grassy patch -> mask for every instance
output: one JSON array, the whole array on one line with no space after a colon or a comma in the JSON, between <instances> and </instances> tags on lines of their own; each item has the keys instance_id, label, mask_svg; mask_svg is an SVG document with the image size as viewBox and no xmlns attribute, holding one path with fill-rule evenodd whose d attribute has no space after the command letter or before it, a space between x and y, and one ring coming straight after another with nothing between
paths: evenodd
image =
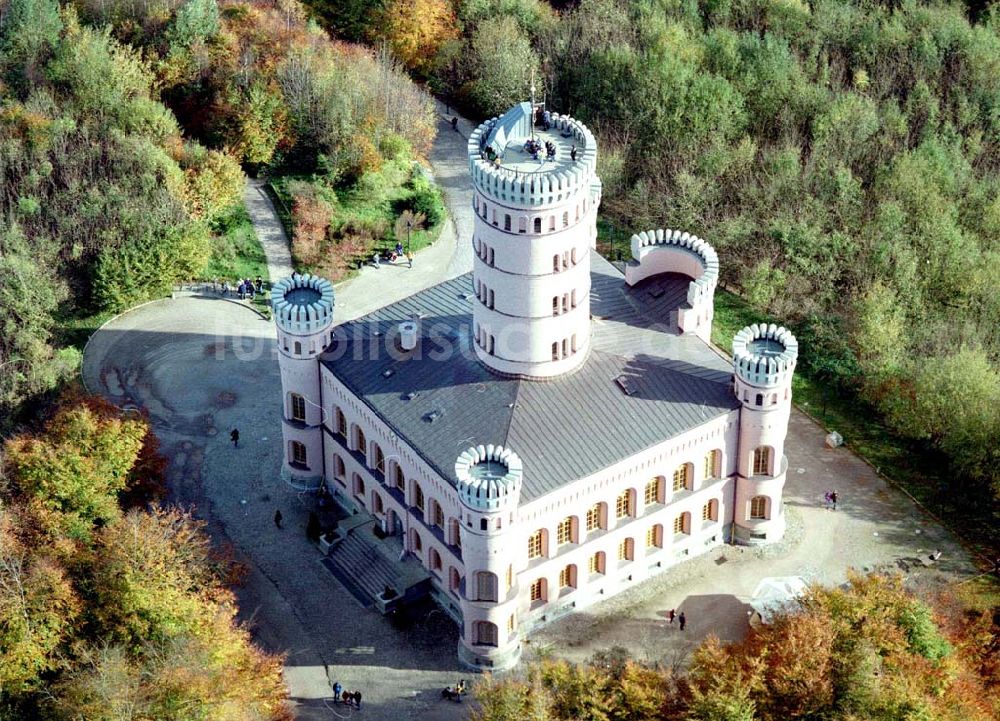
<instances>
[{"instance_id":1,"label":"grassy patch","mask_svg":"<svg viewBox=\"0 0 1000 721\"><path fill-rule=\"evenodd\" d=\"M423 168L402 156L398 160L386 161L378 171L367 173L350 186L332 187L320 176L299 177L285 176L272 179L270 188L283 223L292 239L292 249L296 267L338 280L350 277L363 264L369 261L374 251L389 252L396 246L395 223L404 210L422 211L428 218L424 228L410 233L408 250L416 252L437 240L443 228L447 215L440 191L430 180ZM291 216L297 198L308 198L312 211L310 221L314 226L310 245L296 226L299 218ZM316 229L317 207L328 221L328 227ZM399 240L406 246L406 237Z\"/></svg>"},{"instance_id":2,"label":"grassy patch","mask_svg":"<svg viewBox=\"0 0 1000 721\"><path fill-rule=\"evenodd\" d=\"M102 312L85 315L64 314L57 317L53 332L53 346L59 348L70 347L82 351L90 336L102 325L115 315L115 311L102 311Z\"/></svg>"},{"instance_id":3,"label":"grassy patch","mask_svg":"<svg viewBox=\"0 0 1000 721\"><path fill-rule=\"evenodd\" d=\"M259 275L269 281L265 253L253 229L251 221L245 207L241 204L224 217L216 224L210 261L199 280L226 279L231 283L238 278L255 278Z\"/></svg>"}]
</instances>

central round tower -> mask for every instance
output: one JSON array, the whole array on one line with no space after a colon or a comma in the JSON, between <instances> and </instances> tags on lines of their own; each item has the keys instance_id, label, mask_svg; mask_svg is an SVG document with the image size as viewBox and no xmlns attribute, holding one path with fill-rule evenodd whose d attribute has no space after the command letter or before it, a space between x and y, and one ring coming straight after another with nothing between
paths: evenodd
<instances>
[{"instance_id":1,"label":"central round tower","mask_svg":"<svg viewBox=\"0 0 1000 721\"><path fill-rule=\"evenodd\" d=\"M567 116L537 111L526 101L478 127L469 137L468 152L473 185L474 233L474 345L478 359L502 375L530 378L548 378L572 371L585 361L590 345L590 250L595 246L597 213L602 187L596 172L597 150L594 136L583 124Z\"/></svg>"}]
</instances>

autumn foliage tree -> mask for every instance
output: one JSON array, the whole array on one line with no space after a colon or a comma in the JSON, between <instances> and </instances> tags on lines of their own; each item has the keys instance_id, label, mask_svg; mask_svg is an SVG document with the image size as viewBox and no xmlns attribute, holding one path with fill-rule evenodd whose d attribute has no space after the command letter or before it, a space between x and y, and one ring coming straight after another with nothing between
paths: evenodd
<instances>
[{"instance_id":1,"label":"autumn foliage tree","mask_svg":"<svg viewBox=\"0 0 1000 721\"><path fill-rule=\"evenodd\" d=\"M99 719L136 718L179 721L195 718L284 721L290 718L281 672L282 659L257 649L237 619L235 597L222 580L230 576L230 562L212 550L202 524L180 509L123 510L119 503L124 493L143 487L142 477L163 472L153 446L146 443L148 425L143 418L122 418L119 409L95 398L68 399L39 433L11 438L4 447L5 486L0 487L0 717L50 719L80 718Z\"/></svg>"},{"instance_id":2,"label":"autumn foliage tree","mask_svg":"<svg viewBox=\"0 0 1000 721\"><path fill-rule=\"evenodd\" d=\"M378 35L387 41L393 53L411 70L422 76L426 76L442 46L460 36L455 15L449 0L390 0L383 12L383 22Z\"/></svg>"}]
</instances>

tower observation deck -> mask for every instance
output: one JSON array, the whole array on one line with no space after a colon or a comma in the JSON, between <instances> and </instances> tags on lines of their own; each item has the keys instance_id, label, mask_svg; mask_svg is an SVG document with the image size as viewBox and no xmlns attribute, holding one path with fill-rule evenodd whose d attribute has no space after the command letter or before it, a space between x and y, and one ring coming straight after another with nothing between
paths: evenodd
<instances>
[{"instance_id":1,"label":"tower observation deck","mask_svg":"<svg viewBox=\"0 0 1000 721\"><path fill-rule=\"evenodd\" d=\"M596 243L596 221L602 186L596 174L597 148L593 134L579 121L554 113L533 112L531 103L524 102L479 126L469 137L468 154L473 183L474 233L474 329L476 354L483 363L500 374L528 378L548 378L572 371L585 361L590 345L590 251Z\"/></svg>"}]
</instances>

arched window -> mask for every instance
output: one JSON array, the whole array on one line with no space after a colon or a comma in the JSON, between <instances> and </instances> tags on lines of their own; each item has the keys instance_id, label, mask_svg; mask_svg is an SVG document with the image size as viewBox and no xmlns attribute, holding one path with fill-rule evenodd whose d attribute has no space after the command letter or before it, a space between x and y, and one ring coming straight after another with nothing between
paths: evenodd
<instances>
[{"instance_id":1,"label":"arched window","mask_svg":"<svg viewBox=\"0 0 1000 721\"><path fill-rule=\"evenodd\" d=\"M571 264L575 266L577 263L577 251L575 247L571 250Z\"/></svg>"},{"instance_id":2,"label":"arched window","mask_svg":"<svg viewBox=\"0 0 1000 721\"><path fill-rule=\"evenodd\" d=\"M345 465L343 459L338 453L333 456L334 474L335 478L342 480L346 474Z\"/></svg>"},{"instance_id":3,"label":"arched window","mask_svg":"<svg viewBox=\"0 0 1000 721\"><path fill-rule=\"evenodd\" d=\"M532 603L544 603L547 599L547 582L545 578L537 579L531 584L529 598Z\"/></svg>"},{"instance_id":4,"label":"arched window","mask_svg":"<svg viewBox=\"0 0 1000 721\"><path fill-rule=\"evenodd\" d=\"M606 526L605 510L606 504L602 503L596 503L588 509L586 516L586 528L587 532L605 528Z\"/></svg>"},{"instance_id":5,"label":"arched window","mask_svg":"<svg viewBox=\"0 0 1000 721\"><path fill-rule=\"evenodd\" d=\"M757 394L756 395L755 402L756 406L762 406L763 404L763 398L764 398L763 394L759 393Z\"/></svg>"},{"instance_id":6,"label":"arched window","mask_svg":"<svg viewBox=\"0 0 1000 721\"><path fill-rule=\"evenodd\" d=\"M361 476L355 473L353 476L353 491L354 495L359 497L363 497L365 493L365 485L364 481Z\"/></svg>"},{"instance_id":7,"label":"arched window","mask_svg":"<svg viewBox=\"0 0 1000 721\"><path fill-rule=\"evenodd\" d=\"M518 232L523 234L527 232L527 217L523 216L519 216Z\"/></svg>"},{"instance_id":8,"label":"arched window","mask_svg":"<svg viewBox=\"0 0 1000 721\"><path fill-rule=\"evenodd\" d=\"M616 518L620 519L634 515L634 505L632 491L631 489L626 489L619 494L616 500Z\"/></svg>"},{"instance_id":9,"label":"arched window","mask_svg":"<svg viewBox=\"0 0 1000 721\"><path fill-rule=\"evenodd\" d=\"M644 491L644 505L649 506L655 504L659 504L664 502L663 483L663 477L657 476L647 482Z\"/></svg>"},{"instance_id":10,"label":"arched window","mask_svg":"<svg viewBox=\"0 0 1000 721\"><path fill-rule=\"evenodd\" d=\"M563 228L567 228L569 225L569 212L567 211L563 213L562 221L563 227Z\"/></svg>"},{"instance_id":11,"label":"arched window","mask_svg":"<svg viewBox=\"0 0 1000 721\"><path fill-rule=\"evenodd\" d=\"M704 478L708 479L718 477L720 473L719 467L720 463L721 453L719 450L711 450L706 455L704 461Z\"/></svg>"},{"instance_id":12,"label":"arched window","mask_svg":"<svg viewBox=\"0 0 1000 721\"><path fill-rule=\"evenodd\" d=\"M414 553L418 553L422 551L422 540L419 534L415 529L411 529L411 549Z\"/></svg>"},{"instance_id":13,"label":"arched window","mask_svg":"<svg viewBox=\"0 0 1000 721\"><path fill-rule=\"evenodd\" d=\"M661 524L656 524L647 529L645 543L647 549L658 548L662 548L663 544L663 528Z\"/></svg>"},{"instance_id":14,"label":"arched window","mask_svg":"<svg viewBox=\"0 0 1000 721\"><path fill-rule=\"evenodd\" d=\"M363 431L360 427L356 427L355 450L359 451L360 453L365 454L367 450L367 443L365 435Z\"/></svg>"},{"instance_id":15,"label":"arched window","mask_svg":"<svg viewBox=\"0 0 1000 721\"><path fill-rule=\"evenodd\" d=\"M298 355L302 353L302 347L301 342L295 340L294 344L293 349L294 347L294 353Z\"/></svg>"},{"instance_id":16,"label":"arched window","mask_svg":"<svg viewBox=\"0 0 1000 721\"><path fill-rule=\"evenodd\" d=\"M771 466L771 447L763 446L758 448L753 452L752 471L753 475L769 475Z\"/></svg>"},{"instance_id":17,"label":"arched window","mask_svg":"<svg viewBox=\"0 0 1000 721\"><path fill-rule=\"evenodd\" d=\"M631 538L626 538L619 543L617 549L617 557L619 561L630 561L634 560L634 540Z\"/></svg>"},{"instance_id":18,"label":"arched window","mask_svg":"<svg viewBox=\"0 0 1000 721\"><path fill-rule=\"evenodd\" d=\"M560 360L559 350L559 346L558 342L552 342L552 360Z\"/></svg>"},{"instance_id":19,"label":"arched window","mask_svg":"<svg viewBox=\"0 0 1000 721\"><path fill-rule=\"evenodd\" d=\"M680 466L674 471L672 488L674 492L677 492L691 489L691 481L690 464L685 463Z\"/></svg>"},{"instance_id":20,"label":"arched window","mask_svg":"<svg viewBox=\"0 0 1000 721\"><path fill-rule=\"evenodd\" d=\"M718 520L718 502L715 498L705 503L702 509L702 520L705 522L709 522Z\"/></svg>"},{"instance_id":21,"label":"arched window","mask_svg":"<svg viewBox=\"0 0 1000 721\"><path fill-rule=\"evenodd\" d=\"M559 589L571 589L577 587L577 568L575 564L569 564L561 569L559 575Z\"/></svg>"},{"instance_id":22,"label":"arched window","mask_svg":"<svg viewBox=\"0 0 1000 721\"><path fill-rule=\"evenodd\" d=\"M442 561L441 557L439 553L436 549L431 549L429 554L430 566L432 570L436 571L440 571L442 568Z\"/></svg>"},{"instance_id":23,"label":"arched window","mask_svg":"<svg viewBox=\"0 0 1000 721\"><path fill-rule=\"evenodd\" d=\"M535 217L533 223L534 233L539 234L542 232L542 217Z\"/></svg>"},{"instance_id":24,"label":"arched window","mask_svg":"<svg viewBox=\"0 0 1000 721\"><path fill-rule=\"evenodd\" d=\"M485 621L476 621L473 626L474 632L474 645L497 647L498 643L498 630L496 625L491 622Z\"/></svg>"},{"instance_id":25,"label":"arched window","mask_svg":"<svg viewBox=\"0 0 1000 721\"><path fill-rule=\"evenodd\" d=\"M549 232L555 231L556 227L556 219L554 215L549 217L549 223L548 228Z\"/></svg>"},{"instance_id":26,"label":"arched window","mask_svg":"<svg viewBox=\"0 0 1000 721\"><path fill-rule=\"evenodd\" d=\"M680 514L675 517L673 527L673 531L675 535L684 534L690 534L690 514L685 512Z\"/></svg>"},{"instance_id":27,"label":"arched window","mask_svg":"<svg viewBox=\"0 0 1000 721\"><path fill-rule=\"evenodd\" d=\"M431 500L430 505L431 510L430 519L431 524L436 526L444 530L444 514L441 505L435 500Z\"/></svg>"},{"instance_id":28,"label":"arched window","mask_svg":"<svg viewBox=\"0 0 1000 721\"><path fill-rule=\"evenodd\" d=\"M750 502L749 517L751 519L767 519L767 497L763 496L757 496L752 498Z\"/></svg>"},{"instance_id":29,"label":"arched window","mask_svg":"<svg viewBox=\"0 0 1000 721\"><path fill-rule=\"evenodd\" d=\"M425 503L423 491L419 483L413 480L412 493L412 505L422 511L424 510Z\"/></svg>"},{"instance_id":30,"label":"arched window","mask_svg":"<svg viewBox=\"0 0 1000 721\"><path fill-rule=\"evenodd\" d=\"M494 573L486 571L478 571L475 575L475 584L476 600L491 602L496 602L498 599L498 578Z\"/></svg>"},{"instance_id":31,"label":"arched window","mask_svg":"<svg viewBox=\"0 0 1000 721\"><path fill-rule=\"evenodd\" d=\"M304 422L306 418L305 401L304 397L296 393L291 393L289 396L290 419L295 421Z\"/></svg>"},{"instance_id":32,"label":"arched window","mask_svg":"<svg viewBox=\"0 0 1000 721\"><path fill-rule=\"evenodd\" d=\"M379 444L374 442L372 445L373 454L373 468L377 471L384 472L385 468L385 463L384 454Z\"/></svg>"},{"instance_id":33,"label":"arched window","mask_svg":"<svg viewBox=\"0 0 1000 721\"><path fill-rule=\"evenodd\" d=\"M559 297L554 295L552 303L552 316L558 316L560 308L559 303Z\"/></svg>"},{"instance_id":34,"label":"arched window","mask_svg":"<svg viewBox=\"0 0 1000 721\"><path fill-rule=\"evenodd\" d=\"M553 256L553 272L557 274L560 270L560 266L559 255L557 254Z\"/></svg>"},{"instance_id":35,"label":"arched window","mask_svg":"<svg viewBox=\"0 0 1000 721\"><path fill-rule=\"evenodd\" d=\"M773 405L777 404L778 400L778 397L776 393L772 393L770 397L770 404Z\"/></svg>"},{"instance_id":36,"label":"arched window","mask_svg":"<svg viewBox=\"0 0 1000 721\"><path fill-rule=\"evenodd\" d=\"M301 442L292 440L294 441L290 441L289 454L290 464L296 466L304 468L308 468L307 461L306 446Z\"/></svg>"},{"instance_id":37,"label":"arched window","mask_svg":"<svg viewBox=\"0 0 1000 721\"><path fill-rule=\"evenodd\" d=\"M335 433L346 440L347 434L347 424L346 417L338 407L335 411Z\"/></svg>"},{"instance_id":38,"label":"arched window","mask_svg":"<svg viewBox=\"0 0 1000 721\"><path fill-rule=\"evenodd\" d=\"M528 538L528 556L529 560L547 555L546 550L546 533L545 529L538 529Z\"/></svg>"},{"instance_id":39,"label":"arched window","mask_svg":"<svg viewBox=\"0 0 1000 721\"><path fill-rule=\"evenodd\" d=\"M461 544L460 523L458 519L452 518L449 521L449 544L456 547L461 548Z\"/></svg>"},{"instance_id":40,"label":"arched window","mask_svg":"<svg viewBox=\"0 0 1000 721\"><path fill-rule=\"evenodd\" d=\"M560 521L557 527L557 545L562 545L576 542L576 527L577 525L575 517L569 516Z\"/></svg>"},{"instance_id":41,"label":"arched window","mask_svg":"<svg viewBox=\"0 0 1000 721\"><path fill-rule=\"evenodd\" d=\"M511 216L508 214L504 214L504 231L511 231Z\"/></svg>"},{"instance_id":42,"label":"arched window","mask_svg":"<svg viewBox=\"0 0 1000 721\"><path fill-rule=\"evenodd\" d=\"M400 491L405 491L405 483L404 474L402 469L400 465L396 464L394 473L395 477L395 487Z\"/></svg>"},{"instance_id":43,"label":"arched window","mask_svg":"<svg viewBox=\"0 0 1000 721\"><path fill-rule=\"evenodd\" d=\"M381 495L373 491L372 494L372 503L373 509L375 514L380 515L384 515L384 504Z\"/></svg>"},{"instance_id":44,"label":"arched window","mask_svg":"<svg viewBox=\"0 0 1000 721\"><path fill-rule=\"evenodd\" d=\"M605 574L605 562L606 556L605 552L601 551L590 556L588 560L588 571L590 575L599 574Z\"/></svg>"},{"instance_id":45,"label":"arched window","mask_svg":"<svg viewBox=\"0 0 1000 721\"><path fill-rule=\"evenodd\" d=\"M461 577L457 569L450 567L449 572L449 589L453 592L457 592L459 590L461 582Z\"/></svg>"},{"instance_id":46,"label":"arched window","mask_svg":"<svg viewBox=\"0 0 1000 721\"><path fill-rule=\"evenodd\" d=\"M484 531L488 530L488 520L486 517L482 517L481 519L480 517L480 530Z\"/></svg>"}]
</instances>

